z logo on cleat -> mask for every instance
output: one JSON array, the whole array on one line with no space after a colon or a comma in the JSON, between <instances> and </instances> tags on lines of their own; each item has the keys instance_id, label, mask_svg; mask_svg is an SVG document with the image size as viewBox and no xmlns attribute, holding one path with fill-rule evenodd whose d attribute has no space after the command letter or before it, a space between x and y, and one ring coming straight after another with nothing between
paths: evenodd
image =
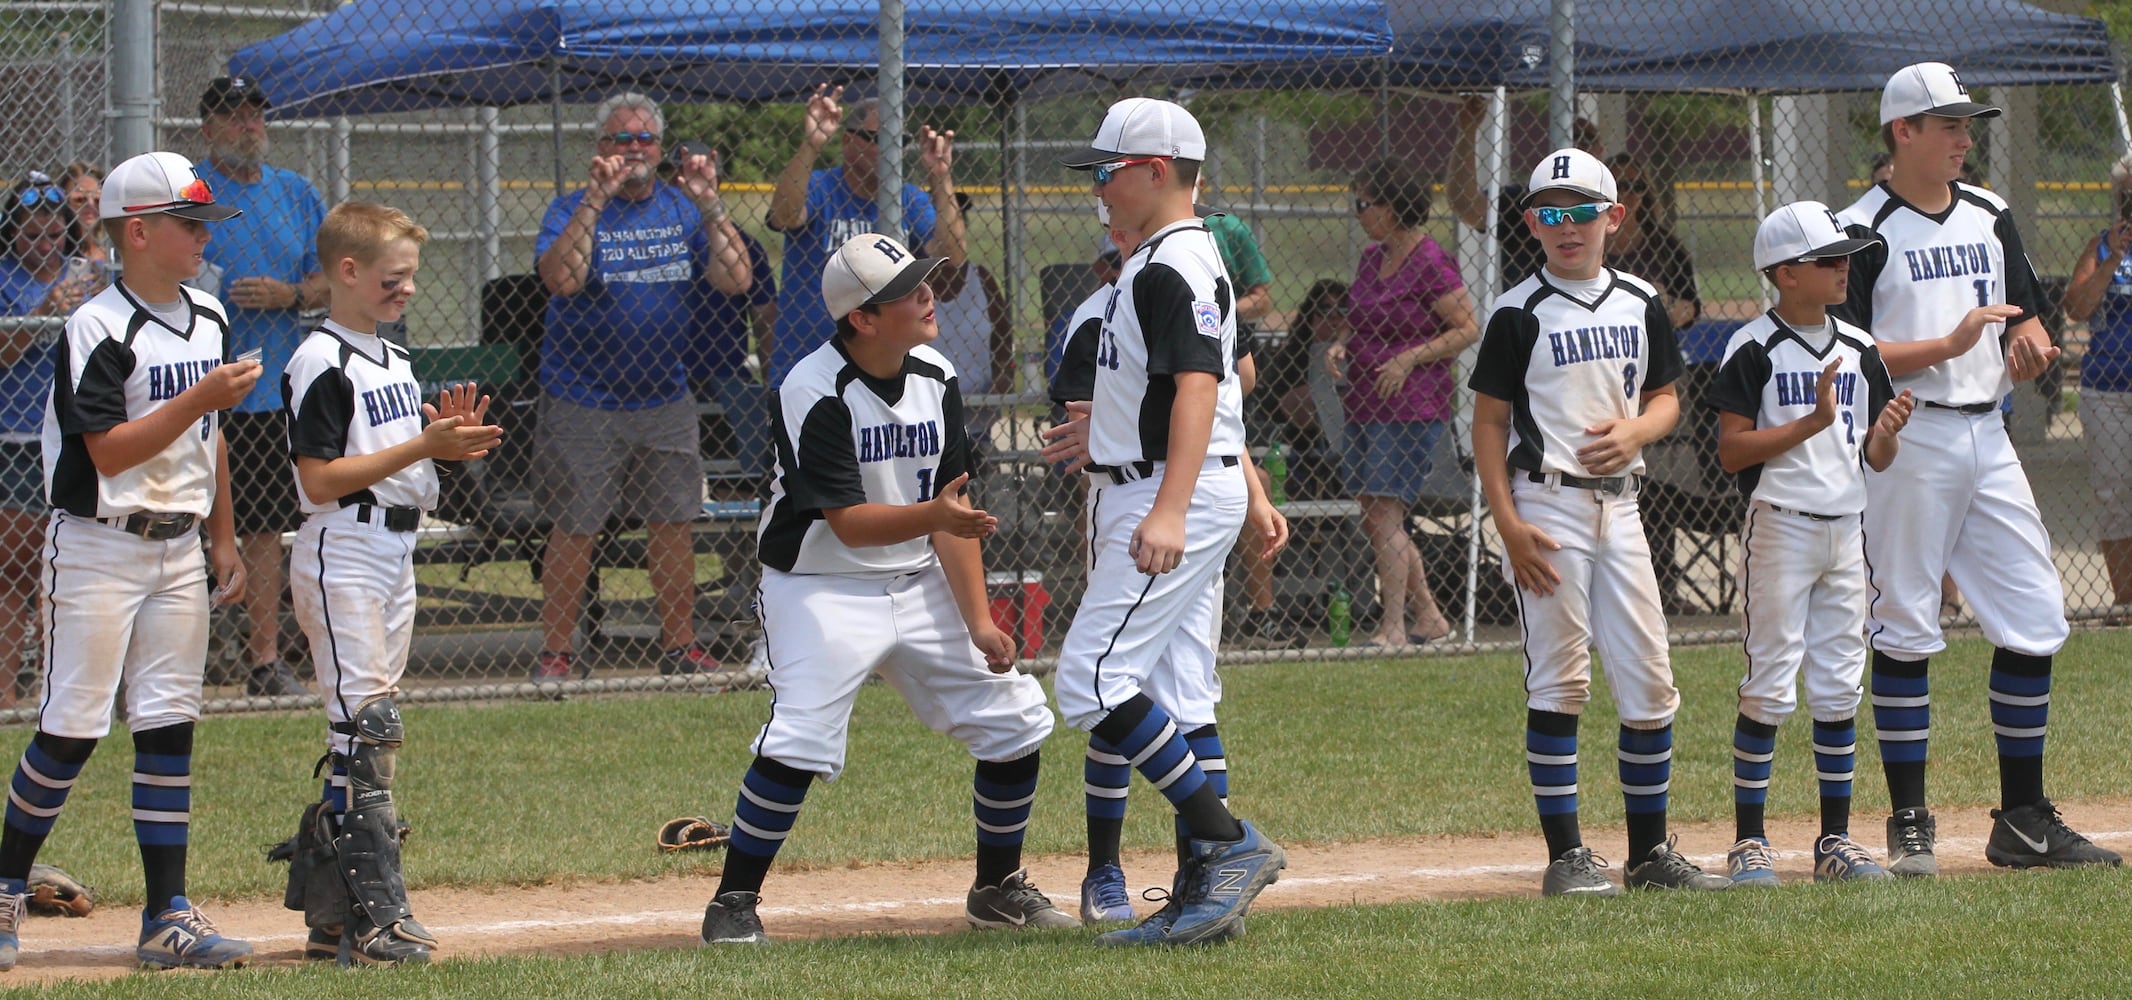
<instances>
[{"instance_id":1,"label":"z logo on cleat","mask_svg":"<svg viewBox=\"0 0 2132 1000\"><path fill-rule=\"evenodd\" d=\"M1210 895L1233 896L1241 894L1243 885L1250 876L1250 870L1243 868L1217 870L1215 874L1217 879L1209 889Z\"/></svg>"}]
</instances>

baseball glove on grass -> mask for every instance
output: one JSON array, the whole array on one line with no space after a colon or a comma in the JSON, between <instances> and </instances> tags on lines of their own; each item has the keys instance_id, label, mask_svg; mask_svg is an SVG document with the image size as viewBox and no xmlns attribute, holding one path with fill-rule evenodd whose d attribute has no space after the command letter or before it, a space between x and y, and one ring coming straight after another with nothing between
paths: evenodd
<instances>
[{"instance_id":1,"label":"baseball glove on grass","mask_svg":"<svg viewBox=\"0 0 2132 1000\"><path fill-rule=\"evenodd\" d=\"M61 869L43 864L33 864L27 883L28 905L31 912L39 915L80 917L89 915L94 908L93 891Z\"/></svg>"},{"instance_id":2,"label":"baseball glove on grass","mask_svg":"<svg viewBox=\"0 0 2132 1000\"><path fill-rule=\"evenodd\" d=\"M657 845L660 851L670 853L686 851L722 849L729 841L730 831L726 826L703 817L680 817L668 821L658 830Z\"/></svg>"}]
</instances>

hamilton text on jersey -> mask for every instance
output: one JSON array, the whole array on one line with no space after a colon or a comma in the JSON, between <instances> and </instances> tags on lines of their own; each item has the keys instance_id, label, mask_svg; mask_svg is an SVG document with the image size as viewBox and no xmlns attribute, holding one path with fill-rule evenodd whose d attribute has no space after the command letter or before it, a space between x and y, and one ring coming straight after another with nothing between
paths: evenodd
<instances>
[{"instance_id":1,"label":"hamilton text on jersey","mask_svg":"<svg viewBox=\"0 0 2132 1000\"><path fill-rule=\"evenodd\" d=\"M1991 256L1985 242L1907 249L1903 251L1913 281L1991 273Z\"/></svg>"},{"instance_id":2,"label":"hamilton text on jersey","mask_svg":"<svg viewBox=\"0 0 2132 1000\"><path fill-rule=\"evenodd\" d=\"M902 458L938 455L941 450L941 435L937 420L928 420L921 423L908 425L891 423L859 428L859 461L873 462Z\"/></svg>"},{"instance_id":3,"label":"hamilton text on jersey","mask_svg":"<svg viewBox=\"0 0 2132 1000\"><path fill-rule=\"evenodd\" d=\"M420 390L414 382L402 382L367 390L361 393L364 409L370 426L376 427L388 422L421 413Z\"/></svg>"},{"instance_id":4,"label":"hamilton text on jersey","mask_svg":"<svg viewBox=\"0 0 2132 1000\"><path fill-rule=\"evenodd\" d=\"M1637 324L1591 326L1548 333L1554 366L1559 367L1574 363L1622 358L1635 359L1641 356L1644 330Z\"/></svg>"},{"instance_id":5,"label":"hamilton text on jersey","mask_svg":"<svg viewBox=\"0 0 2132 1000\"><path fill-rule=\"evenodd\" d=\"M1818 403L1816 389L1821 372L1811 371L1777 372L1773 377L1780 406L1810 406ZM1839 405L1853 406L1858 375L1854 372L1839 372L1832 381L1832 390Z\"/></svg>"},{"instance_id":6,"label":"hamilton text on jersey","mask_svg":"<svg viewBox=\"0 0 2132 1000\"><path fill-rule=\"evenodd\" d=\"M149 400L158 401L173 399L198 381L205 373L218 365L218 360L188 360L148 367Z\"/></svg>"}]
</instances>

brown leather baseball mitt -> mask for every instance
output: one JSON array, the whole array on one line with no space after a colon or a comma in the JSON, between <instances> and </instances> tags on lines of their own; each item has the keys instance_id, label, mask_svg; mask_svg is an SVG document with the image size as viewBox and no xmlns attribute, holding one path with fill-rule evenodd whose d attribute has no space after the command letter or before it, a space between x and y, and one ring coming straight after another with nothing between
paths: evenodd
<instances>
[{"instance_id":1,"label":"brown leather baseball mitt","mask_svg":"<svg viewBox=\"0 0 2132 1000\"><path fill-rule=\"evenodd\" d=\"M685 851L723 849L730 837L729 827L703 817L681 817L667 821L659 830L656 840L659 851L673 853Z\"/></svg>"},{"instance_id":2,"label":"brown leather baseball mitt","mask_svg":"<svg viewBox=\"0 0 2132 1000\"><path fill-rule=\"evenodd\" d=\"M80 917L89 915L94 909L94 896L92 890L61 869L41 863L33 864L27 883L28 905L31 912L39 915Z\"/></svg>"}]
</instances>

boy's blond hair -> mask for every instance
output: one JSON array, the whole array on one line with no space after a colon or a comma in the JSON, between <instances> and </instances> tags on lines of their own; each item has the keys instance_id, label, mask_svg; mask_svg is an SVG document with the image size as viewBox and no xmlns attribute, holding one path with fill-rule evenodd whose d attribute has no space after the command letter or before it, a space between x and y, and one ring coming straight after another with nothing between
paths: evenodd
<instances>
[{"instance_id":1,"label":"boy's blond hair","mask_svg":"<svg viewBox=\"0 0 2132 1000\"><path fill-rule=\"evenodd\" d=\"M391 242L403 239L412 241L418 246L426 244L430 233L402 210L382 204L365 202L346 202L336 206L327 213L316 237L317 251L321 267L331 273L340 259L350 258L367 265L376 259Z\"/></svg>"}]
</instances>

